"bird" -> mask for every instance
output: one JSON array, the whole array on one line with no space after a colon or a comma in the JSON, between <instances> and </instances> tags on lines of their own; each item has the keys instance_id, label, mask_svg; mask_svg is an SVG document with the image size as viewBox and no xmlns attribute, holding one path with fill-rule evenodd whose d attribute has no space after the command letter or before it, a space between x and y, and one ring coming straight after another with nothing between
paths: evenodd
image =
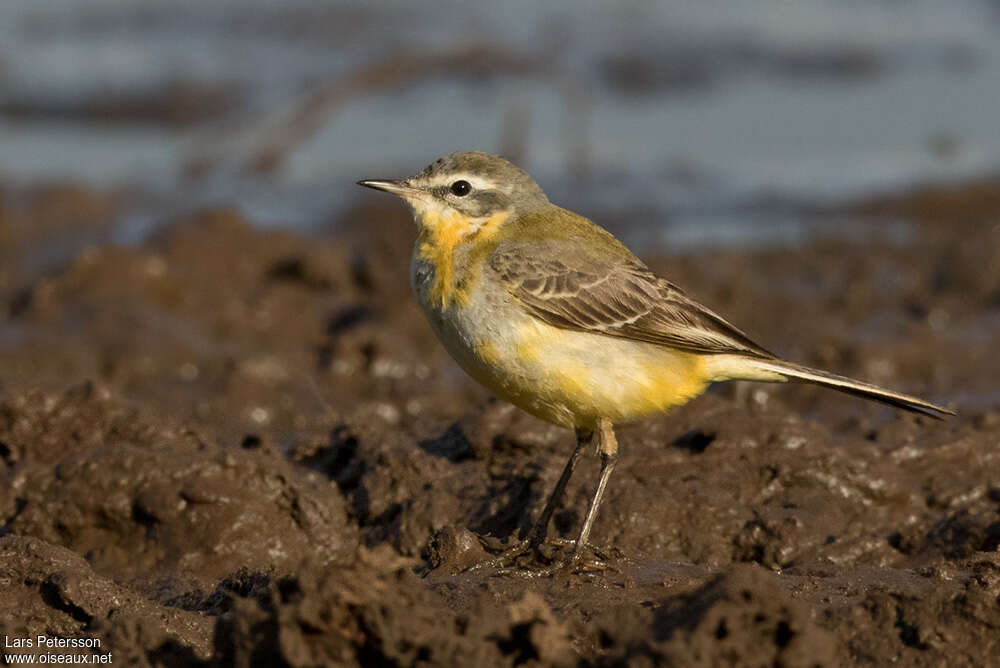
<instances>
[{"instance_id":1,"label":"bird","mask_svg":"<svg viewBox=\"0 0 1000 668\"><path fill-rule=\"evenodd\" d=\"M619 453L615 426L676 408L704 392L711 383L734 380L811 383L933 417L955 414L950 409L889 389L780 359L718 314L691 298L678 286L653 272L615 236L585 217L553 204L529 173L501 157L479 151L462 151L442 156L412 177L400 180L368 179L356 183L401 197L410 207L418 229L410 267L411 288L433 331L449 353L469 375L499 397L541 419L575 431L576 444L555 487L526 537L499 555L478 565L501 569L546 542L548 525L583 451L595 440L601 463L598 481L570 555L537 573L579 568Z\"/></svg>"}]
</instances>

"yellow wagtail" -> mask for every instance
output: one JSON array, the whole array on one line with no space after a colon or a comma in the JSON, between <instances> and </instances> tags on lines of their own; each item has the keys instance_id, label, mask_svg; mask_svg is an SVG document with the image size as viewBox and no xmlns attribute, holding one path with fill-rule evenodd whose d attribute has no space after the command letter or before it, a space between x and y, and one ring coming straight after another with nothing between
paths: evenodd
<instances>
[{"instance_id":1,"label":"yellow wagtail","mask_svg":"<svg viewBox=\"0 0 1000 668\"><path fill-rule=\"evenodd\" d=\"M779 359L734 326L649 269L615 237L586 218L551 203L529 174L498 156L477 152L457 152L439 159L408 180L359 180L360 184L400 196L410 205L419 228L411 266L411 286L437 336L463 369L497 395L544 420L576 430L577 444L529 537L489 563L500 564L544 542L550 518L583 449L596 433L602 462L599 481L569 562L575 564L585 546L609 479L616 464L618 447L612 425L672 409L702 393L711 382L733 380L810 382L931 416L953 412L921 399Z\"/></svg>"}]
</instances>

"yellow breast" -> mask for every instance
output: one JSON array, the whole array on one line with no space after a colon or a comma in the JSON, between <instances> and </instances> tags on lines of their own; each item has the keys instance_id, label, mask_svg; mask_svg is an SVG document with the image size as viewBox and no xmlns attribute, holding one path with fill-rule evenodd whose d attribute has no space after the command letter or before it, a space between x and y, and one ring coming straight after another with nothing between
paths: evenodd
<instances>
[{"instance_id":1,"label":"yellow breast","mask_svg":"<svg viewBox=\"0 0 1000 668\"><path fill-rule=\"evenodd\" d=\"M432 302L441 308L445 308L454 303L467 305L472 284L479 276L480 267L475 265L457 266L458 248L483 244L493 237L500 226L510 215L511 211L502 211L485 218L469 218L450 208L432 208L418 212L422 235L418 241L417 253L419 258L428 262L434 267L434 278L429 295Z\"/></svg>"}]
</instances>

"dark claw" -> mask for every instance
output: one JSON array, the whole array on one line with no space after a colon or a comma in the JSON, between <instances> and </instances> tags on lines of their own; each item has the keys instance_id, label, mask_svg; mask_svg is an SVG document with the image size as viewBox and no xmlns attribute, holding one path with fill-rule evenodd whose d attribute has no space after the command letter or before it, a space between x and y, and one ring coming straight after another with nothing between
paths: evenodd
<instances>
[{"instance_id":1,"label":"dark claw","mask_svg":"<svg viewBox=\"0 0 1000 668\"><path fill-rule=\"evenodd\" d=\"M513 575L532 578L548 577L560 572L573 573L620 571L606 551L589 545L585 548L594 554L593 558L585 558L582 550L576 550L576 540L562 539L551 539L540 545L535 545L530 539L521 541L492 558L485 560L466 569L466 573L492 571L491 575ZM514 567L516 560L530 551L534 552L536 556L551 562L548 566L539 567ZM556 559L552 551L571 551L568 556Z\"/></svg>"}]
</instances>

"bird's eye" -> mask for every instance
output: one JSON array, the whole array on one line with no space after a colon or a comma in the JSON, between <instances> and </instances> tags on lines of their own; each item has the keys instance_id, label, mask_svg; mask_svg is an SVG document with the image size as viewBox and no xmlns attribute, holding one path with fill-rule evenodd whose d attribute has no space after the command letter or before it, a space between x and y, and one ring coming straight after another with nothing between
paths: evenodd
<instances>
[{"instance_id":1,"label":"bird's eye","mask_svg":"<svg viewBox=\"0 0 1000 668\"><path fill-rule=\"evenodd\" d=\"M451 193L460 197L467 195L471 190L471 186L467 180L458 180L451 184L450 189Z\"/></svg>"}]
</instances>

